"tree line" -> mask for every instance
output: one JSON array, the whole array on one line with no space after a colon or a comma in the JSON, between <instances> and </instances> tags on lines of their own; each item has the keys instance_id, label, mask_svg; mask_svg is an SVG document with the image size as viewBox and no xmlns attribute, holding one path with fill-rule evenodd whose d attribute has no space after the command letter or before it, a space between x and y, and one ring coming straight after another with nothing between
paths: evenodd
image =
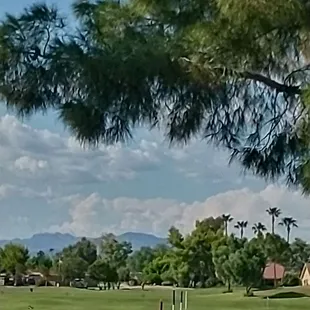
<instances>
[{"instance_id":1,"label":"tree line","mask_svg":"<svg viewBox=\"0 0 310 310\"><path fill-rule=\"evenodd\" d=\"M252 228L255 233L254 237L250 239L244 237L243 230L247 226L245 221L238 221L235 226L240 230L240 238L232 233L228 235L228 225L232 220L231 215L225 214L216 218L211 217L195 223L195 228L188 234L184 235L175 227L171 227L168 232L167 244L159 245L153 248L145 247L133 252L131 243L118 241L114 235L108 234L101 237L99 247L90 240L83 238L75 244L65 248L57 254L51 249L49 253L38 252L35 256L30 257L27 248L17 244L7 244L0 251L0 265L2 271L17 276L30 270L41 272L47 285L50 274L57 274L64 285L77 278L85 278L96 283L102 283L104 289L119 287L122 282L127 282L133 285L141 285L143 289L145 284L174 285L185 287L210 287L218 285L227 285L227 291L231 290L232 285L243 285L246 289L246 294L250 294L252 288L264 285L263 280L263 270L268 262L280 263L286 267L286 285L298 283L298 276L303 264L310 259L310 245L299 238L290 243L275 232L275 223L281 212L277 207L266 210L271 217L272 227L271 232L266 232L265 226L261 223L254 224ZM280 224L286 225L288 233L293 226L297 226L296 221L288 221L284 217Z\"/></svg>"}]
</instances>

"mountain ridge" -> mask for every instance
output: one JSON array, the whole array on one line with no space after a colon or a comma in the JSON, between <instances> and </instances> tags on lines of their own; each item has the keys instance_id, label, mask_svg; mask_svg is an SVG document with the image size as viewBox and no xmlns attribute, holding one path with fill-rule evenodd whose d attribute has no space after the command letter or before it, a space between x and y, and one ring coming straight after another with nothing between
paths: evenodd
<instances>
[{"instance_id":1,"label":"mountain ridge","mask_svg":"<svg viewBox=\"0 0 310 310\"><path fill-rule=\"evenodd\" d=\"M18 238L12 239L0 240L0 247L2 247L6 244L11 243L17 243L23 245L28 248L30 253L35 253L39 251L49 252L51 249L55 252L60 252L63 248L73 244L80 240L83 237L78 237L68 233L61 233L57 232L55 233L38 233L29 238ZM154 235L146 233L134 232L126 232L115 237L121 242L126 241L131 243L133 250L137 250L145 246L153 247L159 244L166 244L166 239L158 237ZM95 242L96 244L99 238L87 238Z\"/></svg>"}]
</instances>

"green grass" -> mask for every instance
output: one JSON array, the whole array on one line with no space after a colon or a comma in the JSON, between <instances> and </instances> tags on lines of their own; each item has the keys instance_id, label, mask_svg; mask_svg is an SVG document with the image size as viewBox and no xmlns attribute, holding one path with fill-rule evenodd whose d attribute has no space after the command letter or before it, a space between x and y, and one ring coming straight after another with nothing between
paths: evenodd
<instances>
[{"instance_id":1,"label":"green grass","mask_svg":"<svg viewBox=\"0 0 310 310\"><path fill-rule=\"evenodd\" d=\"M170 302L171 294L171 290L167 289L152 289L144 292L140 290L122 291L97 291L62 288L36 288L32 294L28 288L0 288L0 310L26 310L31 306L35 310L124 310L147 310L158 309L160 299L164 300L165 309L171 309ZM283 309L295 310L308 308L310 300L306 295L310 295L310 290L306 288L300 288L296 289L284 289L256 292L257 297L243 298L243 291L238 290L231 294L222 294L220 289L192 290L188 292L188 310L198 310L207 309L228 310L247 309L251 310L266 309L285 310ZM294 298L290 298L291 292L295 292ZM271 298L268 300L263 298L267 295ZM299 293L300 298L296 298L296 293ZM177 305L176 310L180 310Z\"/></svg>"}]
</instances>

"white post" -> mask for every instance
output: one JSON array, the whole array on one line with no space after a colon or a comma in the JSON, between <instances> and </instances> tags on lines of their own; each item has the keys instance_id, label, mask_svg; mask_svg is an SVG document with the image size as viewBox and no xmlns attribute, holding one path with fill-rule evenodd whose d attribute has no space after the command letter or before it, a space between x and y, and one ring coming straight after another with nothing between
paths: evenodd
<instances>
[{"instance_id":1,"label":"white post","mask_svg":"<svg viewBox=\"0 0 310 310\"><path fill-rule=\"evenodd\" d=\"M187 310L188 306L188 291L185 291L184 300L184 310Z\"/></svg>"},{"instance_id":2,"label":"white post","mask_svg":"<svg viewBox=\"0 0 310 310\"><path fill-rule=\"evenodd\" d=\"M173 290L172 293L172 310L175 310L175 290Z\"/></svg>"},{"instance_id":3,"label":"white post","mask_svg":"<svg viewBox=\"0 0 310 310\"><path fill-rule=\"evenodd\" d=\"M180 310L183 310L183 291L181 291L180 300Z\"/></svg>"}]
</instances>

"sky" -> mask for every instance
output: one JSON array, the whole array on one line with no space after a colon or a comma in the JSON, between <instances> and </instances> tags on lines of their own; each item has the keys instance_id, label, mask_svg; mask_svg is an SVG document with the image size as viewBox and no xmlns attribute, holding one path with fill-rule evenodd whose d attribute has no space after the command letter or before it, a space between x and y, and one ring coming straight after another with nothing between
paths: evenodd
<instances>
[{"instance_id":1,"label":"sky","mask_svg":"<svg viewBox=\"0 0 310 310\"><path fill-rule=\"evenodd\" d=\"M269 229L270 219L264 210L270 207L279 207L285 216L291 216L297 219L300 228L293 230L293 237L300 237L310 240L310 207L309 200L296 191L289 190L280 184L269 184L251 175L244 175L237 164L229 166L227 153L209 146L204 142L196 140L184 148L169 148L160 132L141 130L131 143L109 146L101 145L96 149L83 149L64 127L53 112L43 115L36 115L26 120L18 119L7 111L3 103L0 110L0 239L23 238L42 232L60 232L83 236L95 237L107 232L118 234L129 231L150 233L160 236L165 236L170 226L176 226L186 233L192 230L197 219L229 213L237 220L249 220L247 235L251 235L251 227L255 222L262 221ZM12 0L0 2L0 14L8 13L17 14L34 0ZM66 0L48 1L57 4L65 14L69 10L70 2ZM284 235L283 228L276 228ZM231 232L235 232L231 226Z\"/></svg>"}]
</instances>

